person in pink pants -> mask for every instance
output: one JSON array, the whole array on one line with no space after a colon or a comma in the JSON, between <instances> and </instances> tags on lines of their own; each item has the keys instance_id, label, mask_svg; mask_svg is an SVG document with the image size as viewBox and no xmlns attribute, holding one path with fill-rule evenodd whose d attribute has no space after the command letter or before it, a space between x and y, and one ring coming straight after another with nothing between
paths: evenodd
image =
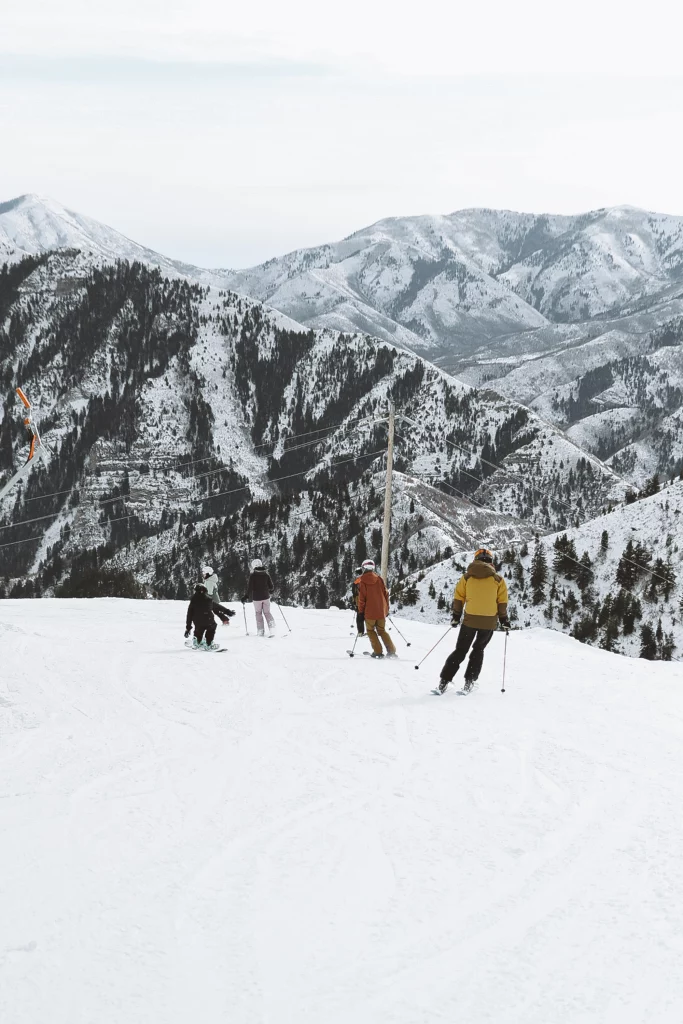
<instances>
[{"instance_id":1,"label":"person in pink pants","mask_svg":"<svg viewBox=\"0 0 683 1024\"><path fill-rule=\"evenodd\" d=\"M251 565L252 570L249 580L245 600L251 600L254 607L258 636L265 636L264 616L267 623L270 637L275 634L275 621L270 609L270 599L274 589L272 580L260 559L254 559Z\"/></svg>"}]
</instances>

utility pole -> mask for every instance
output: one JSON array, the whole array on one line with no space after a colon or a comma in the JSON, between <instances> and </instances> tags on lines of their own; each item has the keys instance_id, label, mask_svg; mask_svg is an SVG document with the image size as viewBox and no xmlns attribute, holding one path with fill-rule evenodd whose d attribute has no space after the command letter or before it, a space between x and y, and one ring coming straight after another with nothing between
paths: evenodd
<instances>
[{"instance_id":1,"label":"utility pole","mask_svg":"<svg viewBox=\"0 0 683 1024\"><path fill-rule=\"evenodd\" d=\"M389 543L391 519L392 482L393 460L394 434L395 408L392 401L389 408L386 480L383 530L382 539L381 570L381 575L388 586L388 579Z\"/></svg>"}]
</instances>

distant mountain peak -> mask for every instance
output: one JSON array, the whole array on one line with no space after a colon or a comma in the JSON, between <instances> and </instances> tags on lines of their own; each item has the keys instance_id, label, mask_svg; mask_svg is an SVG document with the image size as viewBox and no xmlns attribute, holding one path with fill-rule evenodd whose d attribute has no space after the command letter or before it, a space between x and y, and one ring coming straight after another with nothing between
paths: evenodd
<instances>
[{"instance_id":1,"label":"distant mountain peak","mask_svg":"<svg viewBox=\"0 0 683 1024\"><path fill-rule=\"evenodd\" d=\"M157 267L169 276L195 279L205 284L214 284L221 288L225 283L225 274L219 271L204 270L169 258L132 240L120 232L101 222L73 211L50 197L35 193L27 193L0 204L0 263L7 261L13 262L27 255L36 255L53 250L70 249L79 250L97 262L112 262L119 260L137 261Z\"/></svg>"}]
</instances>

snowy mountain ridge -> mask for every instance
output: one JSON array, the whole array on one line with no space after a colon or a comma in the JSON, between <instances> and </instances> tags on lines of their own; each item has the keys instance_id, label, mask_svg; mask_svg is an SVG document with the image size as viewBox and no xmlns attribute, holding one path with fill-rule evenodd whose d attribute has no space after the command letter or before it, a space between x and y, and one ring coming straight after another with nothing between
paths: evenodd
<instances>
[{"instance_id":1,"label":"snowy mountain ridge","mask_svg":"<svg viewBox=\"0 0 683 1024\"><path fill-rule=\"evenodd\" d=\"M413 354L364 335L295 329L254 301L177 278L167 279L138 263L96 264L83 276L83 254L63 250L15 263L2 314L0 380L7 390L0 421L0 467L6 480L22 459L25 442L11 386L19 378L38 410L42 435L56 456L4 502L2 528L12 540L0 552L0 576L33 575L46 588L60 587L67 571L84 557L130 569L157 594L181 594L192 578L194 559L208 558L222 566L222 584L233 594L254 551L273 557L289 595L316 602L344 596L355 564L369 553L380 557L382 472L388 402L393 399L400 415L396 446L397 492L392 534L392 574L396 580L466 543L469 532L504 545L529 537L529 514L549 530L572 522L579 510L594 513L624 497L625 485L611 470L533 414L490 391L465 386Z\"/></svg>"},{"instance_id":2,"label":"snowy mountain ridge","mask_svg":"<svg viewBox=\"0 0 683 1024\"><path fill-rule=\"evenodd\" d=\"M0 262L14 262L26 255L34 255L62 249L80 250L90 263L95 261L110 263L118 259L141 262L154 267L171 276L193 279L220 287L227 282L227 272L201 269L164 256L133 241L114 229L94 219L67 209L55 200L35 194L26 194L0 204Z\"/></svg>"},{"instance_id":3,"label":"snowy mountain ridge","mask_svg":"<svg viewBox=\"0 0 683 1024\"><path fill-rule=\"evenodd\" d=\"M683 219L622 206L575 216L539 216L483 209L463 210L446 217L390 218L336 243L298 252L230 276L231 288L253 295L314 328L359 329L414 350L473 384L491 383L501 393L532 408L582 446L640 485L654 473L672 475L683 467L680 427L683 409L679 383L683 377Z\"/></svg>"},{"instance_id":4,"label":"snowy mountain ridge","mask_svg":"<svg viewBox=\"0 0 683 1024\"><path fill-rule=\"evenodd\" d=\"M230 287L261 299L314 327L338 326L340 318L377 315L394 321L394 331L409 330L432 357L439 353L451 364L497 338L535 328L583 322L621 310L680 285L683 260L683 218L650 213L631 207L614 207L576 216L534 215L483 209L462 210L447 216L390 218L383 220L336 243L293 253L231 276Z\"/></svg>"},{"instance_id":5,"label":"snowy mountain ridge","mask_svg":"<svg viewBox=\"0 0 683 1024\"><path fill-rule=\"evenodd\" d=\"M134 243L112 229L39 196L28 195L0 205L0 255L12 260L58 248L79 249L84 276L92 264L134 258L171 276L232 289L265 302L288 319L283 326L365 333L424 355L475 386L493 380L499 393L532 408L582 447L640 486L655 472L671 475L683 466L679 423L683 418L679 381L683 381L683 307L681 219L623 206L571 217L471 209L444 216L388 218L333 244L293 252L247 271L209 271L171 260ZM601 372L609 387L601 389L594 384ZM669 351L649 357L664 344Z\"/></svg>"},{"instance_id":6,"label":"snowy mountain ridge","mask_svg":"<svg viewBox=\"0 0 683 1024\"><path fill-rule=\"evenodd\" d=\"M24 224L28 203L4 210L5 230L37 255L14 259L0 295L0 381L7 395L0 416L0 470L5 480L21 462L24 440L11 387L20 378L40 412L42 432L57 458L4 503L0 568L12 593L22 573L51 593L75 570L94 563L131 571L156 595L182 596L203 557L222 566L222 587L235 595L246 563L255 552L274 559L286 596L322 606L345 595L352 567L368 554L379 558L383 453L386 445L385 413L391 399L397 405L396 492L391 569L396 601L407 606L421 597L411 583L434 563L481 542L500 550L519 549L533 537L570 528L616 504L654 472L673 474L683 465L683 373L680 322L671 317L660 327L651 313L639 312L646 355L623 324L583 340L580 325L551 325L534 333L567 332L563 354L530 356L490 385L463 383L409 351L363 333L308 328L255 301L168 269L133 248L134 262L114 263L105 253L133 244L103 228L96 250L73 247L89 224L75 217L54 236L53 210ZM476 234L471 210L464 217L490 265L516 240L516 264L526 257L517 216L484 211ZM568 222L556 221L544 228L544 237L561 238ZM437 228L432 217L419 226L425 236ZM38 249L51 240L66 243L56 251ZM536 221L522 224L528 237Z\"/></svg>"}]
</instances>

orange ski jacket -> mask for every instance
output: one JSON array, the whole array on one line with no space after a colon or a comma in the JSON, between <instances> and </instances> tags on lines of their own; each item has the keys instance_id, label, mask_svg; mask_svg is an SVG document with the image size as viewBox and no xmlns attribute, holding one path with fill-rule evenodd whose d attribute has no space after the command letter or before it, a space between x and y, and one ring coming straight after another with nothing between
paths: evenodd
<instances>
[{"instance_id":1,"label":"orange ski jacket","mask_svg":"<svg viewBox=\"0 0 683 1024\"><path fill-rule=\"evenodd\" d=\"M358 603L358 611L364 614L366 619L374 620L387 618L389 611L389 603L387 590L382 578L376 572L365 572L359 580Z\"/></svg>"}]
</instances>

